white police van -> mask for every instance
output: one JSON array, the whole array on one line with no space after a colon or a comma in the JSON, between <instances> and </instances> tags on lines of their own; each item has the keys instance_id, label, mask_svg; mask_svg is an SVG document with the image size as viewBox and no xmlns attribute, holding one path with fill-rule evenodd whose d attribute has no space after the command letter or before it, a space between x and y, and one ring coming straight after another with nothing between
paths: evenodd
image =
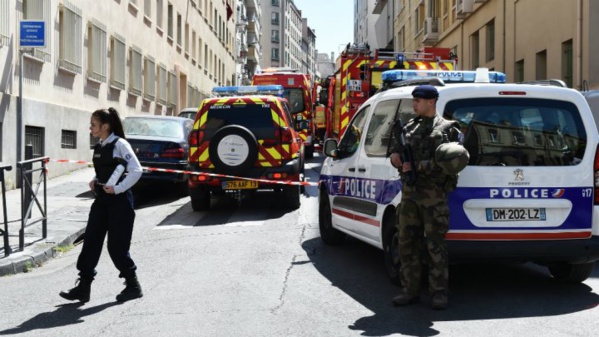
<instances>
[{"instance_id":1,"label":"white police van","mask_svg":"<svg viewBox=\"0 0 599 337\"><path fill-rule=\"evenodd\" d=\"M470 154L470 163L460 174L457 188L449 194L450 228L447 237L451 262L474 259L520 262L530 261L547 266L554 279L570 282L581 282L590 276L595 261L599 259L599 136L588 104L578 90L539 84L506 84L504 74L480 69L476 71L463 71L431 74L441 79L430 79L431 72L408 70L392 70L382 74L385 81L401 80L396 87L376 94L364 103L349 123L347 130L339 141L328 139L324 145L325 158L319 182L319 222L321 237L326 244L341 244L345 236L349 235L384 250L386 269L392 280L399 283L396 221L402 186L398 172L390 163L389 152L395 142L390 131L396 119L400 118L404 123L414 116L411 93L421 76L429 84L435 81L440 95L436 108L446 119L459 121L465 137L464 144Z\"/></svg>"}]
</instances>

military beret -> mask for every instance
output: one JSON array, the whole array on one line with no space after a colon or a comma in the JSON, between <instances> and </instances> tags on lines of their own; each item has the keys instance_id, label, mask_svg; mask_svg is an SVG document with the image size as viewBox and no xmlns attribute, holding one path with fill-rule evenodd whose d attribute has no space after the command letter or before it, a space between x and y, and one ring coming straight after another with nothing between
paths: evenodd
<instances>
[{"instance_id":1,"label":"military beret","mask_svg":"<svg viewBox=\"0 0 599 337\"><path fill-rule=\"evenodd\" d=\"M430 85L422 85L415 88L412 93L412 96L416 98L430 99L434 99L439 97L439 94L437 90L434 86Z\"/></svg>"}]
</instances>

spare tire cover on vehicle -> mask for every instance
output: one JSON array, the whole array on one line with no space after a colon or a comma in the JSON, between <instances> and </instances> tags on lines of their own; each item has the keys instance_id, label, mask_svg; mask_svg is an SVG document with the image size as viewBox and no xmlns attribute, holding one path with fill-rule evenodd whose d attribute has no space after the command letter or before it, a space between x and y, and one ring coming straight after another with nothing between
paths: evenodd
<instances>
[{"instance_id":1,"label":"spare tire cover on vehicle","mask_svg":"<svg viewBox=\"0 0 599 337\"><path fill-rule=\"evenodd\" d=\"M256 138L250 130L240 125L229 125L218 130L210 140L209 151L209 156L211 161L219 172L230 174L238 174L252 167L257 160L258 152L258 144Z\"/></svg>"}]
</instances>

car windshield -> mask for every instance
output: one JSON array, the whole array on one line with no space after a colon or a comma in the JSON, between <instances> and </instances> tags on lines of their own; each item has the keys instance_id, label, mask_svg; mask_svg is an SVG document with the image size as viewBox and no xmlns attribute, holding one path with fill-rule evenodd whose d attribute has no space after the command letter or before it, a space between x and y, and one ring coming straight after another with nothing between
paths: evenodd
<instances>
[{"instance_id":1,"label":"car windshield","mask_svg":"<svg viewBox=\"0 0 599 337\"><path fill-rule=\"evenodd\" d=\"M275 133L271 109L269 104L235 104L231 105L212 105L208 111L207 121L205 125L206 139L210 139L215 132L224 126L231 125L240 125L247 128L255 135L257 139L275 139Z\"/></svg>"},{"instance_id":2,"label":"car windshield","mask_svg":"<svg viewBox=\"0 0 599 337\"><path fill-rule=\"evenodd\" d=\"M474 98L455 100L447 103L444 113L445 118L458 121L465 136L464 145L470 153L469 165L488 166L558 166L577 165L583 158L587 143L587 135L577 107L572 102L544 99L516 98Z\"/></svg>"},{"instance_id":3,"label":"car windshield","mask_svg":"<svg viewBox=\"0 0 599 337\"><path fill-rule=\"evenodd\" d=\"M153 118L124 118L123 123L124 131L126 136L150 136L172 138L184 138L183 129L179 121L173 120Z\"/></svg>"},{"instance_id":4,"label":"car windshield","mask_svg":"<svg viewBox=\"0 0 599 337\"><path fill-rule=\"evenodd\" d=\"M179 113L178 117L193 119L195 119L195 118L197 111L195 110L193 111L183 111Z\"/></svg>"},{"instance_id":5,"label":"car windshield","mask_svg":"<svg viewBox=\"0 0 599 337\"><path fill-rule=\"evenodd\" d=\"M293 88L289 89L284 89L284 97L288 100L291 111L292 114L304 111L305 110L303 94L303 90L299 88Z\"/></svg>"}]
</instances>

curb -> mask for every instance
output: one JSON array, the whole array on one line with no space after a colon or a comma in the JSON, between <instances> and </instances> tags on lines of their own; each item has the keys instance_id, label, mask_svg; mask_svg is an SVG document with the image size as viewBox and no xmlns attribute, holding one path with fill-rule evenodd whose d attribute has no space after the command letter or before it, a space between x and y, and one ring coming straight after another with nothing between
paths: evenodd
<instances>
[{"instance_id":1,"label":"curb","mask_svg":"<svg viewBox=\"0 0 599 337\"><path fill-rule=\"evenodd\" d=\"M46 237L46 243L36 243L31 245L24 250L11 254L16 257L9 257L15 260L0 266L0 277L18 274L19 273L26 273L32 268L36 268L41 266L50 259L55 258L57 254L54 249L56 247L72 244L82 237L85 231L85 226L82 228L63 238L62 239Z\"/></svg>"},{"instance_id":2,"label":"curb","mask_svg":"<svg viewBox=\"0 0 599 337\"><path fill-rule=\"evenodd\" d=\"M55 248L71 245L81 238L84 233L88 218L89 210L92 200L81 195L89 190L87 186L88 178L93 176L93 168L83 168L48 180L45 189L47 205L47 237L42 239L41 224L36 224L35 228L27 229L25 236L29 234L22 251L18 250L19 237L15 235L18 231L20 226L14 225L9 240L12 253L8 256L4 256L4 250L0 255L0 277L30 272L34 268L41 267L48 261L61 255ZM8 207L9 218L20 218L21 213L16 210L21 207L21 190L9 190L6 196Z\"/></svg>"}]
</instances>

